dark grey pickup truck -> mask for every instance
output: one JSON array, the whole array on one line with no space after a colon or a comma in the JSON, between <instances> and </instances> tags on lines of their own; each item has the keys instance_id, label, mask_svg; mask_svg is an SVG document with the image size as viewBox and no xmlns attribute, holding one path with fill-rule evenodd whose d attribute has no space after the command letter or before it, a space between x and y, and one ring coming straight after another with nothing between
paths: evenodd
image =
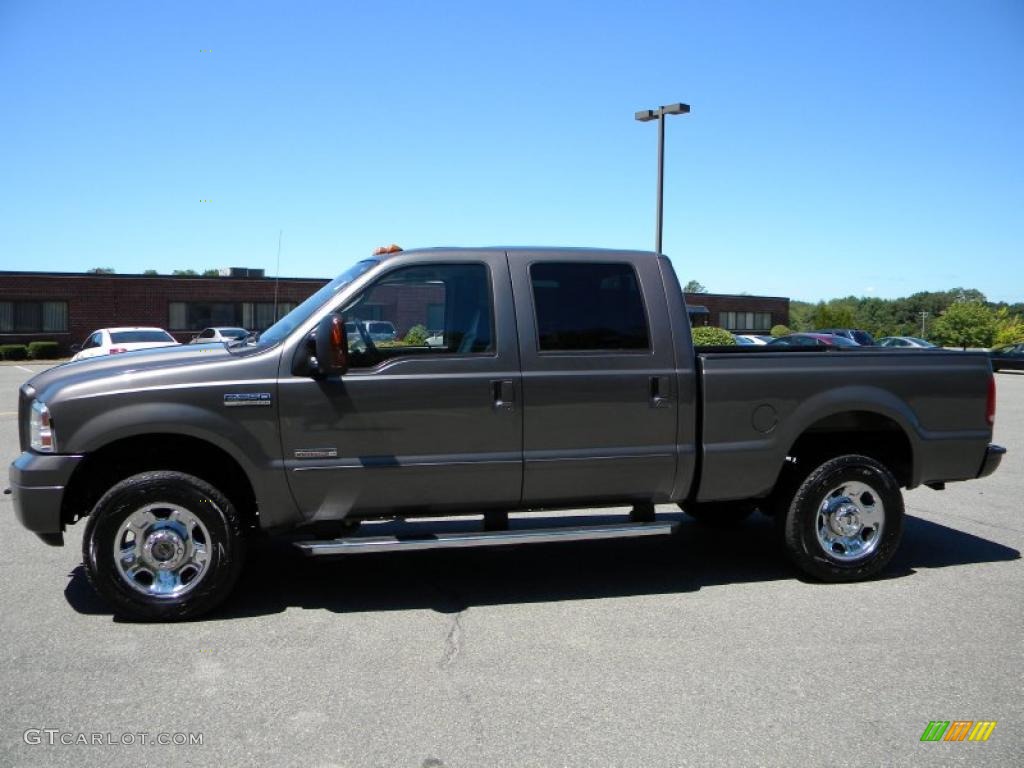
<instances>
[{"instance_id":1,"label":"dark grey pickup truck","mask_svg":"<svg viewBox=\"0 0 1024 768\"><path fill-rule=\"evenodd\" d=\"M94 587L124 616L176 620L206 612L225 598L239 577L246 541L257 533L287 533L308 556L396 550L671 534L677 517L655 514L654 504L673 502L701 521L725 523L758 509L775 516L785 549L799 568L819 580L847 581L871 577L886 565L900 542L904 511L900 489L983 477L996 469L1004 449L991 444L995 394L989 359L982 354L864 349L825 351L746 347L693 349L684 298L669 260L651 253L580 249L422 249L362 259L262 334L231 345L201 345L136 352L62 365L39 374L20 389L20 455L9 470L16 512L23 525L51 544L62 544L64 527L85 517L84 563ZM480 530L387 536L371 531L387 518L483 515ZM632 514L604 525L540 524L534 515L508 517L510 511L626 506ZM373 321L390 322L395 334L371 336Z\"/></svg>"}]
</instances>

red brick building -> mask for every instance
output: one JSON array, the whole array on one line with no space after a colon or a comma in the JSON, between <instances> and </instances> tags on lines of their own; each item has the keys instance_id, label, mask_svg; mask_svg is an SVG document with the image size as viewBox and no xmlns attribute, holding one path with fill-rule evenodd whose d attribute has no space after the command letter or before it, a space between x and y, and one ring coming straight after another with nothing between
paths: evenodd
<instances>
[{"instance_id":1,"label":"red brick building","mask_svg":"<svg viewBox=\"0 0 1024 768\"><path fill-rule=\"evenodd\" d=\"M232 270L248 276L193 277L0 271L0 344L16 343L23 344L38 340L56 340L64 352L98 328L122 326L154 326L167 329L180 341L187 341L206 326L237 326L255 330L265 329L275 321L275 300L278 318L284 315L325 283L324 279L266 278L257 270Z\"/></svg>"},{"instance_id":2,"label":"red brick building","mask_svg":"<svg viewBox=\"0 0 1024 768\"><path fill-rule=\"evenodd\" d=\"M684 294L693 326L714 326L724 328L735 333L767 334L774 325L789 325L789 299L784 297L714 294L707 293L697 294L688 293Z\"/></svg>"},{"instance_id":3,"label":"red brick building","mask_svg":"<svg viewBox=\"0 0 1024 768\"><path fill-rule=\"evenodd\" d=\"M273 323L276 317L281 317L327 282L316 278L265 278L260 270L233 269L230 276L198 277L0 271L0 344L24 344L38 340L56 340L64 352L98 328L122 326L154 326L167 329L183 343L207 326L235 326L261 331ZM713 325L743 333L766 333L773 325L789 323L789 302L788 298L739 295L685 294L693 325ZM444 299L424 294L424 305L407 317L398 317L390 287L378 288L362 320L392 319L401 337L416 318L431 317L431 307Z\"/></svg>"}]
</instances>

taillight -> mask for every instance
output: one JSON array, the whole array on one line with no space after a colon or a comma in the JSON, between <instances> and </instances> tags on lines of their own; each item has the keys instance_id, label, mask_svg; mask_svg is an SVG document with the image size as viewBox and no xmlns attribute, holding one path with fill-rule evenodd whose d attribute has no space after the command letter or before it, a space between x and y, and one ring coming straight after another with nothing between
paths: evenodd
<instances>
[{"instance_id":1,"label":"taillight","mask_svg":"<svg viewBox=\"0 0 1024 768\"><path fill-rule=\"evenodd\" d=\"M994 374L990 374L988 389L986 412L986 418L989 425L994 426L996 403L996 387Z\"/></svg>"},{"instance_id":2,"label":"taillight","mask_svg":"<svg viewBox=\"0 0 1024 768\"><path fill-rule=\"evenodd\" d=\"M112 354L124 353L128 351L126 348L113 347L109 349L109 354L114 355Z\"/></svg>"}]
</instances>

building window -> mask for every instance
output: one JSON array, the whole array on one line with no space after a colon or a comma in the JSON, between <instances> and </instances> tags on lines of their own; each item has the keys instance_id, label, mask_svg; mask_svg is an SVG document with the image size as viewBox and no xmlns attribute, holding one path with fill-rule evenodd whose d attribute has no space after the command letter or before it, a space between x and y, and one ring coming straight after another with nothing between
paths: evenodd
<instances>
[{"instance_id":1,"label":"building window","mask_svg":"<svg viewBox=\"0 0 1024 768\"><path fill-rule=\"evenodd\" d=\"M631 265L615 263L567 263L542 262L531 265L530 270L540 351L636 351L649 349L646 315L637 278Z\"/></svg>"},{"instance_id":2,"label":"building window","mask_svg":"<svg viewBox=\"0 0 1024 768\"><path fill-rule=\"evenodd\" d=\"M768 312L730 312L719 312L719 326L731 331L768 331L772 326L772 314Z\"/></svg>"},{"instance_id":3,"label":"building window","mask_svg":"<svg viewBox=\"0 0 1024 768\"><path fill-rule=\"evenodd\" d=\"M0 301L0 333L65 333L68 329L68 306L66 301Z\"/></svg>"},{"instance_id":4,"label":"building window","mask_svg":"<svg viewBox=\"0 0 1024 768\"><path fill-rule=\"evenodd\" d=\"M263 331L296 307L294 302L278 302L275 320L274 302L170 302L169 307L169 329L176 331L195 331L217 326L228 326L243 327L249 330Z\"/></svg>"}]
</instances>

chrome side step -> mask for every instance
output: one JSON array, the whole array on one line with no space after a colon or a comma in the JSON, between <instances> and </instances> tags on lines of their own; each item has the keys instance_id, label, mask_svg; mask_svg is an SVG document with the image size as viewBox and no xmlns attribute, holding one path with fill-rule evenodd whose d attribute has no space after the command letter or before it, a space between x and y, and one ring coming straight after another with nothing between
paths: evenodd
<instances>
[{"instance_id":1,"label":"chrome side step","mask_svg":"<svg viewBox=\"0 0 1024 768\"><path fill-rule=\"evenodd\" d=\"M609 524L580 527L573 527L488 531L437 533L409 536L355 536L329 540L314 540L293 542L306 556L317 556L470 547L637 537L672 534L678 526L678 522L665 521L661 522Z\"/></svg>"}]
</instances>

